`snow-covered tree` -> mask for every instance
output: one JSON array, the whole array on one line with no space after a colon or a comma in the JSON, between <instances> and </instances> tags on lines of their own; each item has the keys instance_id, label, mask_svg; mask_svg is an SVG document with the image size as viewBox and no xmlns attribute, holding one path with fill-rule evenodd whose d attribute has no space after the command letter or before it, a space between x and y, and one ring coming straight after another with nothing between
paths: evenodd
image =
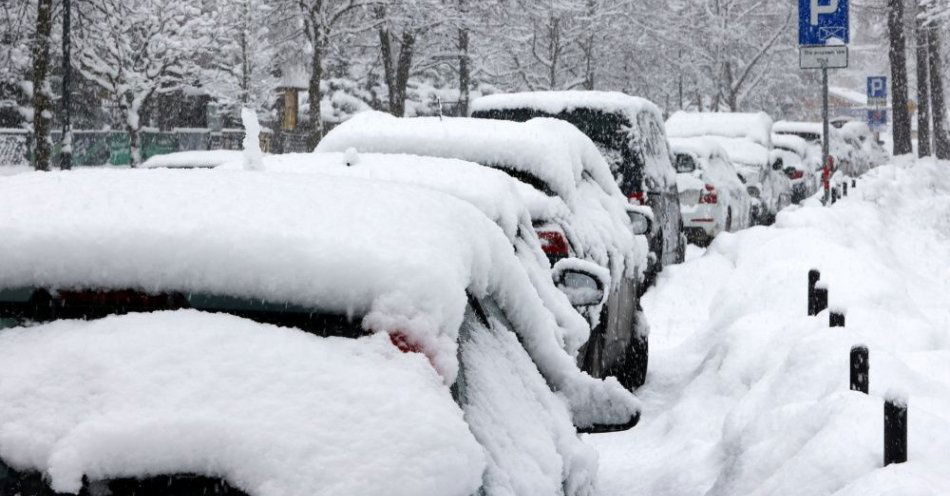
<instances>
[{"instance_id":1,"label":"snow-covered tree","mask_svg":"<svg viewBox=\"0 0 950 496\"><path fill-rule=\"evenodd\" d=\"M198 63L204 53L216 44L214 38L216 32L211 18L202 8L199 0L88 0L85 14L94 24L86 27L76 41L76 54L81 72L86 79L95 83L108 92L121 112L129 136L133 167L142 162L140 133L143 126L141 112L156 94L175 92L196 81L199 75Z\"/></svg>"}]
</instances>

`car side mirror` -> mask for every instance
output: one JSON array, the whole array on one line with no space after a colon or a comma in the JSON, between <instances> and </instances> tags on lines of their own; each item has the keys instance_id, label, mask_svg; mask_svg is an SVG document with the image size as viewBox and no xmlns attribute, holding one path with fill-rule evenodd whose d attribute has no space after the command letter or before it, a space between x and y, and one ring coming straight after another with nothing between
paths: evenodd
<instances>
[{"instance_id":1,"label":"car side mirror","mask_svg":"<svg viewBox=\"0 0 950 496\"><path fill-rule=\"evenodd\" d=\"M652 208L641 206L628 204L626 205L627 213L631 223L631 228L634 235L646 235L652 231L653 219Z\"/></svg>"},{"instance_id":2,"label":"car side mirror","mask_svg":"<svg viewBox=\"0 0 950 496\"><path fill-rule=\"evenodd\" d=\"M552 269L555 286L566 295L572 306L577 307L583 307L599 305L606 301L610 285L610 275L607 269L588 261L575 258L568 258L558 261Z\"/></svg>"}]
</instances>

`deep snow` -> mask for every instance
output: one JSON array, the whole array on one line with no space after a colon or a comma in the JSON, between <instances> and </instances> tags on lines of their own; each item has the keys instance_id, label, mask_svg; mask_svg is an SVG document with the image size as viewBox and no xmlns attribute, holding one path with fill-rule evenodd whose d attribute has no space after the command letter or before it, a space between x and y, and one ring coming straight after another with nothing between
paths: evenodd
<instances>
[{"instance_id":1,"label":"deep snow","mask_svg":"<svg viewBox=\"0 0 950 496\"><path fill-rule=\"evenodd\" d=\"M828 209L813 202L781 212L775 225L719 236L706 253L693 250L686 264L667 268L642 302L651 324L651 371L639 395L645 406L642 423L630 432L588 437L601 453L601 493L608 495L936 495L950 492L950 310L950 163L903 161L868 172L851 195ZM909 399L909 463L883 468L883 396L891 389L906 391ZM830 288L830 303L847 311L847 328L829 329L827 310L816 317L806 317L807 270L817 267ZM848 391L848 352L853 344L866 344L870 350L870 396Z\"/></svg>"}]
</instances>

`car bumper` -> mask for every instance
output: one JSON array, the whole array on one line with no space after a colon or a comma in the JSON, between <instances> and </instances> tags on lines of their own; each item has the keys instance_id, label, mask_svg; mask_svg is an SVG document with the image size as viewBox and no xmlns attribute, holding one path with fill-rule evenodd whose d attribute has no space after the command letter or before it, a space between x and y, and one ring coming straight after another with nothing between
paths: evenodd
<instances>
[{"instance_id":1,"label":"car bumper","mask_svg":"<svg viewBox=\"0 0 950 496\"><path fill-rule=\"evenodd\" d=\"M699 205L683 207L681 211L685 230L689 239L691 233L701 233L710 238L715 236L724 230L724 221L719 205L711 205L699 204Z\"/></svg>"}]
</instances>

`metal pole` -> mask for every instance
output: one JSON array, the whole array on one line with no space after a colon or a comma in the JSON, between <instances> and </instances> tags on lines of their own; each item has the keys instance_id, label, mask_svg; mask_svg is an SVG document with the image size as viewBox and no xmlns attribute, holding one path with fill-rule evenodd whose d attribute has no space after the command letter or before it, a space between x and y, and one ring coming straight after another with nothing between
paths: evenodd
<instances>
[{"instance_id":1,"label":"metal pole","mask_svg":"<svg viewBox=\"0 0 950 496\"><path fill-rule=\"evenodd\" d=\"M60 156L60 168L64 170L69 170L72 166L72 140L70 95L71 91L71 0L63 0L64 19L63 20L63 77L62 84L63 126Z\"/></svg>"},{"instance_id":2,"label":"metal pole","mask_svg":"<svg viewBox=\"0 0 950 496\"><path fill-rule=\"evenodd\" d=\"M828 71L827 67L822 67L822 102L823 133L822 154L823 166L827 164L830 153L830 134L829 111L829 90Z\"/></svg>"}]
</instances>

